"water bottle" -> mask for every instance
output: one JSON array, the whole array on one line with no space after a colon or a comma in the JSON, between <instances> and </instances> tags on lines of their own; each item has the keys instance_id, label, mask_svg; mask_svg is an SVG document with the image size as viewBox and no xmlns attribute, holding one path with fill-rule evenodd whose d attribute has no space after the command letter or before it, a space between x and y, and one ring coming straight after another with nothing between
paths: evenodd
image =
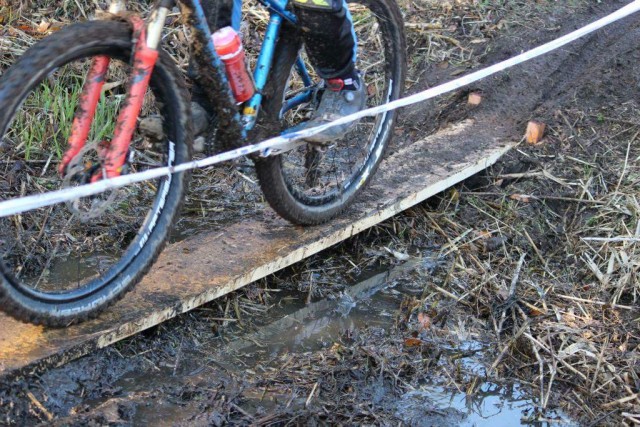
<instances>
[{"instance_id":1,"label":"water bottle","mask_svg":"<svg viewBox=\"0 0 640 427\"><path fill-rule=\"evenodd\" d=\"M228 26L217 30L212 36L215 49L225 66L227 76L235 99L238 103L242 103L250 99L253 95L255 91L254 83L252 78L248 72L245 62L245 53L239 36L233 28Z\"/></svg>"}]
</instances>

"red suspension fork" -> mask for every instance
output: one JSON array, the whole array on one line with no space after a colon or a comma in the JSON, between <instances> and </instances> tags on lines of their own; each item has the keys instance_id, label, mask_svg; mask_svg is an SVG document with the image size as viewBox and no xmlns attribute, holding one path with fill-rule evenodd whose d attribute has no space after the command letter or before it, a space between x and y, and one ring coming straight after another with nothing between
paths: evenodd
<instances>
[{"instance_id":1,"label":"red suspension fork","mask_svg":"<svg viewBox=\"0 0 640 427\"><path fill-rule=\"evenodd\" d=\"M147 33L143 21L136 17L130 20L134 26L134 33L138 35L133 58L133 70L128 83L127 93L124 104L120 111L116 124L114 137L109 145L104 165L106 178L118 177L126 160L130 144L143 103L153 69L158 57L158 50L154 47L149 47L147 41ZM93 181L97 180L103 177L94 177Z\"/></svg>"},{"instance_id":2,"label":"red suspension fork","mask_svg":"<svg viewBox=\"0 0 640 427\"><path fill-rule=\"evenodd\" d=\"M104 168L102 173L93 177L91 181L96 181L105 177L110 178L119 176L125 163L130 144L143 103L145 94L148 88L151 75L159 54L157 48L168 9L160 6L153 14L149 25L150 35L147 39L147 29L143 20L136 16L129 16L128 20L132 24L134 37L137 41L134 48L132 73L128 81L126 98L117 118L114 136L111 142L102 142L100 151L104 152ZM81 96L79 108L74 119L68 149L59 168L60 174L64 173L69 163L80 151L86 142L99 100L107 69L109 65L109 57L99 56L94 59Z\"/></svg>"},{"instance_id":3,"label":"red suspension fork","mask_svg":"<svg viewBox=\"0 0 640 427\"><path fill-rule=\"evenodd\" d=\"M82 149L86 143L95 114L110 61L109 56L98 56L93 59L80 98L79 107L75 114L68 142L69 148L65 153L59 166L58 171L62 176L66 171L67 167L70 162ZM111 0L109 8L109 12L114 15L121 13L127 10L124 0Z\"/></svg>"},{"instance_id":4,"label":"red suspension fork","mask_svg":"<svg viewBox=\"0 0 640 427\"><path fill-rule=\"evenodd\" d=\"M110 58L106 56L98 56L93 59L80 98L79 106L75 114L68 143L70 148L65 152L61 163L58 169L60 174L64 174L69 163L80 151L83 147L88 137L97 106L99 101L107 70L110 62Z\"/></svg>"}]
</instances>

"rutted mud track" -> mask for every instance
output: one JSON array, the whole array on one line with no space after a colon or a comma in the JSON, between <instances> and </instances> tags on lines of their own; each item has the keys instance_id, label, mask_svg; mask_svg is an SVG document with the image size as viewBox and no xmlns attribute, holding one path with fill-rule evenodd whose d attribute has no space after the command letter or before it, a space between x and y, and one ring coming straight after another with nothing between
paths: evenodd
<instances>
[{"instance_id":1,"label":"rutted mud track","mask_svg":"<svg viewBox=\"0 0 640 427\"><path fill-rule=\"evenodd\" d=\"M210 323L186 316L162 328L111 349L105 350L53 370L38 378L28 376L5 386L0 394L0 415L6 414L6 422L46 420L47 415L29 408L34 403L23 392L31 389L51 414L61 417L70 416L63 423L129 423L138 408L148 405L160 405L163 399L174 400L198 415L190 421L216 425L224 421L249 422L244 409L238 405L254 391L255 383L245 387L229 377L201 373L208 367L193 367L197 383L158 386L139 392L121 395L122 389L116 384L135 371L164 369L178 366L181 351L186 347L202 348L206 343L194 343L186 332L180 333L180 328L187 330L195 324L203 336ZM568 46L561 50L499 75L469 89L483 91L483 105L473 110L464 106L468 90L444 99L408 108L403 114L396 140L396 148L408 145L416 136L470 117L497 137L520 139L525 121L535 118L551 120L558 109L577 100L586 108L621 103L636 97L640 73L638 68L640 31L637 17L632 17ZM550 40L596 19L628 2L611 1L570 16L545 16L545 29L513 32L494 42L490 53L481 62L488 65ZM268 410L263 416L265 423L295 419L301 421L314 416L319 420L350 421L303 402L292 408L285 401ZM419 82L412 90L417 90L448 80L455 70L426 65ZM376 422L376 418L361 408L351 421ZM510 165L509 173L526 171L537 165L521 162ZM369 339L382 347L385 343L373 335L352 338L356 341ZM366 354L354 354L347 351L345 355L361 362L368 360ZM447 164L445 157L433 159L434 163ZM371 396L359 396L355 404L361 403ZM279 416L268 419L271 409ZM195 317L206 317L206 312L199 312ZM352 397L352 392L345 389L343 393ZM208 339L217 339L213 333ZM49 396L45 402L41 396Z\"/></svg>"},{"instance_id":2,"label":"rutted mud track","mask_svg":"<svg viewBox=\"0 0 640 427\"><path fill-rule=\"evenodd\" d=\"M505 71L449 96L408 107L403 111L401 127L436 129L453 121L472 116L480 122L496 126L496 136L502 136L519 138L523 133L523 124L532 119L551 118L557 109L576 99L586 108L599 107L609 101L629 98L630 92L637 89L637 84L640 79L640 69L637 65L640 54L636 40L640 32L635 15L542 57ZM480 61L480 66L488 66L555 39L620 8L629 2L615 0L598 5L589 5L584 11L570 16L549 14L541 18L545 28L534 31L516 31L493 42L487 54ZM412 88L411 93L445 82L461 72L458 68L442 70L433 64L425 64L424 68L418 77L420 82ZM467 93L478 90L484 94L483 101L478 108L471 110L465 107ZM406 139L401 143L408 143L411 139Z\"/></svg>"}]
</instances>

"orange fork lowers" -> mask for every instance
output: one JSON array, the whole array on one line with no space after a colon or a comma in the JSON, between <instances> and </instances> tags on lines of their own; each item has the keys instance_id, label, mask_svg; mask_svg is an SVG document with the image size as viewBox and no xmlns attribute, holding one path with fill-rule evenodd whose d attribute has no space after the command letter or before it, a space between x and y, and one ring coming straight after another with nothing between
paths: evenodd
<instances>
[{"instance_id":1,"label":"orange fork lowers","mask_svg":"<svg viewBox=\"0 0 640 427\"><path fill-rule=\"evenodd\" d=\"M106 73L110 62L110 58L106 56L98 56L93 59L80 98L80 104L73 121L70 136L68 141L69 149L64 153L61 164L59 166L58 171L61 175L65 174L68 165L71 161L81 150L86 142L100 97Z\"/></svg>"},{"instance_id":2,"label":"orange fork lowers","mask_svg":"<svg viewBox=\"0 0 640 427\"><path fill-rule=\"evenodd\" d=\"M132 25L134 37L137 41L133 57L132 73L129 79L126 97L117 119L114 136L111 141L104 141L100 144L103 148L103 169L95 173L91 178L92 183L104 178L111 178L119 176L126 161L131 141L149 84L150 78L159 55L157 48L161 38L161 32L169 9L161 7L153 13L148 29L150 34L147 38L147 30L142 19L132 15L127 18ZM105 56L97 56L93 61L80 98L80 104L73 121L69 143L69 148L65 153L59 168L59 173L64 174L70 161L79 154L86 142L99 100L110 60Z\"/></svg>"}]
</instances>

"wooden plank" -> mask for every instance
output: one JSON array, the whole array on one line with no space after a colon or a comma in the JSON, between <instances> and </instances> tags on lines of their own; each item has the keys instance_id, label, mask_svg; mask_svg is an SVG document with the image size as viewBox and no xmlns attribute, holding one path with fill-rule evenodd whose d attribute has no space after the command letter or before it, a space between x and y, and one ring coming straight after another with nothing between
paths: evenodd
<instances>
[{"instance_id":1,"label":"wooden plank","mask_svg":"<svg viewBox=\"0 0 640 427\"><path fill-rule=\"evenodd\" d=\"M226 226L222 229L201 234L167 247L148 275L124 299L95 320L63 329L51 329L22 323L0 314L0 377L37 372L52 366L56 366L144 330L226 294L316 253L350 237L444 190L495 163L513 144L500 141L494 129L480 129L472 120L467 120L391 154L383 163L371 186L346 215L326 225L308 228L292 226L273 214L264 215L267 219L246 220Z\"/></svg>"}]
</instances>

